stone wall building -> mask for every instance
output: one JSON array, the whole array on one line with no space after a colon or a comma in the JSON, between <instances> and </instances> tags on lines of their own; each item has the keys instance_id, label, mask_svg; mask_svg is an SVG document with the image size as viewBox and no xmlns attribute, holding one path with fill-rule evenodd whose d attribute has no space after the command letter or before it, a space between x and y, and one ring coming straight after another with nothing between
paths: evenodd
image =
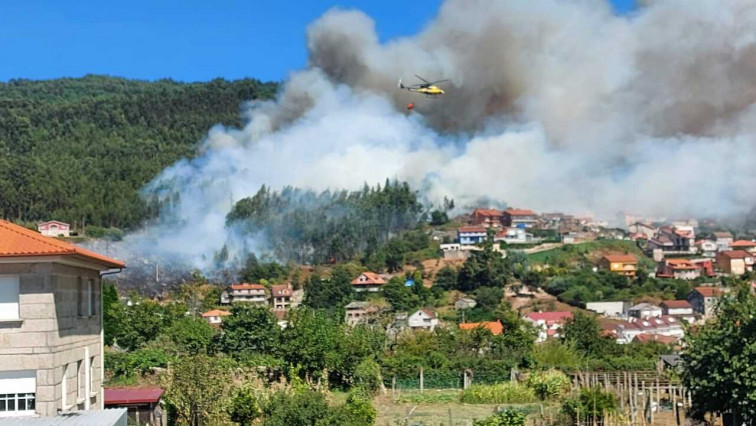
<instances>
[{"instance_id":1,"label":"stone wall building","mask_svg":"<svg viewBox=\"0 0 756 426\"><path fill-rule=\"evenodd\" d=\"M31 415L52 416L67 412L103 408L103 337L101 299L101 274L106 271L125 267L123 263L10 223L0 219L0 397L6 404L0 404L0 417Z\"/></svg>"}]
</instances>

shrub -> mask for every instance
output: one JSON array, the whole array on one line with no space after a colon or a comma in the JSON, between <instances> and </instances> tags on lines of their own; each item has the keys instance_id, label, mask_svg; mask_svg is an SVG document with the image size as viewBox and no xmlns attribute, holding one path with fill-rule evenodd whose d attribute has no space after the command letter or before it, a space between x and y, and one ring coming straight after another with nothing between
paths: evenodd
<instances>
[{"instance_id":1,"label":"shrub","mask_svg":"<svg viewBox=\"0 0 756 426\"><path fill-rule=\"evenodd\" d=\"M377 391L381 384L381 370L379 365L373 359L365 359L356 366L354 376L355 385L371 393Z\"/></svg>"},{"instance_id":2,"label":"shrub","mask_svg":"<svg viewBox=\"0 0 756 426\"><path fill-rule=\"evenodd\" d=\"M537 397L543 400L551 400L560 398L569 392L571 383L568 377L562 372L555 370L551 370L544 372L533 372L526 381L526 385L534 391Z\"/></svg>"},{"instance_id":3,"label":"shrub","mask_svg":"<svg viewBox=\"0 0 756 426\"><path fill-rule=\"evenodd\" d=\"M481 385L473 386L463 391L460 400L464 403L489 403L493 404L502 403L529 403L539 401L532 389L515 383L501 383L493 385Z\"/></svg>"},{"instance_id":4,"label":"shrub","mask_svg":"<svg viewBox=\"0 0 756 426\"><path fill-rule=\"evenodd\" d=\"M231 420L243 426L247 426L251 424L262 415L262 406L264 402L260 394L251 386L243 386L235 391L230 401L228 411Z\"/></svg>"},{"instance_id":5,"label":"shrub","mask_svg":"<svg viewBox=\"0 0 756 426\"><path fill-rule=\"evenodd\" d=\"M601 422L605 413L617 412L617 399L612 393L604 391L598 388L583 388L578 396L564 401L562 408L563 413L567 414L573 421L577 420L578 412L582 420Z\"/></svg>"},{"instance_id":6,"label":"shrub","mask_svg":"<svg viewBox=\"0 0 756 426\"><path fill-rule=\"evenodd\" d=\"M526 422L526 418L525 414L517 410L511 409L506 409L484 420L478 421L474 421L473 426L525 426Z\"/></svg>"}]
</instances>

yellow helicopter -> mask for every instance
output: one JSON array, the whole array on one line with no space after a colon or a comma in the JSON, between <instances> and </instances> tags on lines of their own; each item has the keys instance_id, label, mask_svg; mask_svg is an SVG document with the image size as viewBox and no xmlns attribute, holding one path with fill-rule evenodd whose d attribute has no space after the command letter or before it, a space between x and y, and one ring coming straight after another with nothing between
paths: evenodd
<instances>
[{"instance_id":1,"label":"yellow helicopter","mask_svg":"<svg viewBox=\"0 0 756 426\"><path fill-rule=\"evenodd\" d=\"M428 97L434 98L442 95L446 92L440 88L436 84L448 81L449 80L441 80L430 82L423 78L418 75L414 75L425 83L406 86L404 85L402 80L400 77L398 84L398 88L406 90L413 92L424 94Z\"/></svg>"}]
</instances>

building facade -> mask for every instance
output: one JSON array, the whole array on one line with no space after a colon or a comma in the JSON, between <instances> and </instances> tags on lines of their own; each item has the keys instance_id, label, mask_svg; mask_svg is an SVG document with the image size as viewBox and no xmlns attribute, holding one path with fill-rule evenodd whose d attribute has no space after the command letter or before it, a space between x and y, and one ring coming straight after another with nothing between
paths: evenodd
<instances>
[{"instance_id":1,"label":"building facade","mask_svg":"<svg viewBox=\"0 0 756 426\"><path fill-rule=\"evenodd\" d=\"M473 227L464 227L458 228L457 233L457 237L459 244L464 245L472 245L482 243L486 239L487 235L486 228L479 226Z\"/></svg>"},{"instance_id":2,"label":"building facade","mask_svg":"<svg viewBox=\"0 0 756 426\"><path fill-rule=\"evenodd\" d=\"M39 233L45 236L54 237L62 236L63 237L70 237L70 224L58 221L46 221L38 224L38 229Z\"/></svg>"},{"instance_id":3,"label":"building facade","mask_svg":"<svg viewBox=\"0 0 756 426\"><path fill-rule=\"evenodd\" d=\"M265 286L258 284L240 283L242 284L232 284L221 294L221 303L225 304L238 302L243 303L249 303L266 304L268 299L267 298Z\"/></svg>"},{"instance_id":4,"label":"building facade","mask_svg":"<svg viewBox=\"0 0 756 426\"><path fill-rule=\"evenodd\" d=\"M507 227L522 228L532 228L537 226L539 221L537 214L534 211L526 209L520 209L508 208L503 212L502 221L503 226Z\"/></svg>"},{"instance_id":5,"label":"building facade","mask_svg":"<svg viewBox=\"0 0 756 426\"><path fill-rule=\"evenodd\" d=\"M637 259L635 256L628 254L617 254L615 255L607 255L603 256L599 263L600 268L608 271L626 276L630 278L634 278L637 271Z\"/></svg>"},{"instance_id":6,"label":"building facade","mask_svg":"<svg viewBox=\"0 0 756 426\"><path fill-rule=\"evenodd\" d=\"M30 415L53 416L62 413L103 408L103 346L101 273L112 269L119 270L125 267L123 263L7 222L0 219L0 393L6 410L0 410L1 417Z\"/></svg>"}]
</instances>

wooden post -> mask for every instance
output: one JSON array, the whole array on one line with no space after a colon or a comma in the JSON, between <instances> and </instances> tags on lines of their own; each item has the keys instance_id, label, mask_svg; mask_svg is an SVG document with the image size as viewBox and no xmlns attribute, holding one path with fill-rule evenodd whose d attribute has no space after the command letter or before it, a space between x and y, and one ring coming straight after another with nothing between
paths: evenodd
<instances>
[{"instance_id":1,"label":"wooden post","mask_svg":"<svg viewBox=\"0 0 756 426\"><path fill-rule=\"evenodd\" d=\"M419 377L419 383L421 395L424 391L424 371L423 367L420 368Z\"/></svg>"},{"instance_id":2,"label":"wooden post","mask_svg":"<svg viewBox=\"0 0 756 426\"><path fill-rule=\"evenodd\" d=\"M448 410L449 418L449 425L452 426L453 426L453 418L451 405Z\"/></svg>"},{"instance_id":3,"label":"wooden post","mask_svg":"<svg viewBox=\"0 0 756 426\"><path fill-rule=\"evenodd\" d=\"M395 395L396 387L396 376L393 376L392 379L392 395Z\"/></svg>"}]
</instances>

